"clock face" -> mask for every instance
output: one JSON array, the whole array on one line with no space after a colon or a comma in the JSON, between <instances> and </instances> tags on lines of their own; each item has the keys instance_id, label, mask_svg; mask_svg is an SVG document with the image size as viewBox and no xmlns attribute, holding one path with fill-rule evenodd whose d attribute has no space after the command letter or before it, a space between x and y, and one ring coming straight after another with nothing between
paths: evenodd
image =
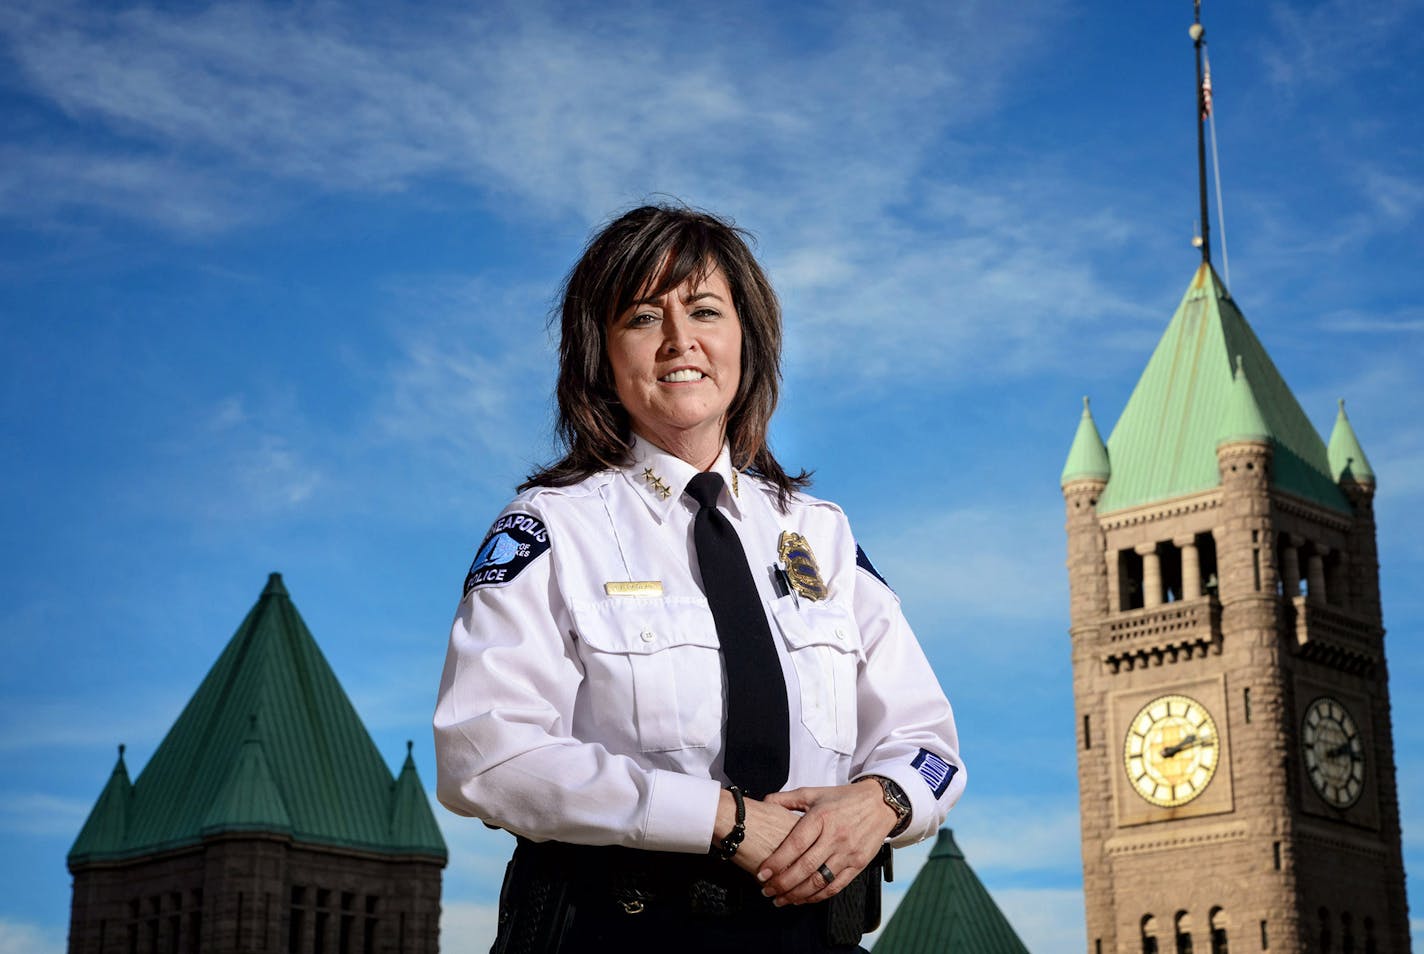
<instances>
[{"instance_id":1,"label":"clock face","mask_svg":"<svg viewBox=\"0 0 1424 954\"><path fill-rule=\"evenodd\" d=\"M1138 795L1155 806L1169 807L1184 805L1200 795L1212 779L1220 760L1219 735L1214 721L1202 704L1185 695L1173 694L1159 697L1145 704L1134 717L1127 733L1124 749L1124 765L1127 776Z\"/></svg>"},{"instance_id":2,"label":"clock face","mask_svg":"<svg viewBox=\"0 0 1424 954\"><path fill-rule=\"evenodd\" d=\"M1334 698L1325 696L1315 699L1306 710L1302 728L1302 744L1306 769L1312 785L1326 802L1337 808L1347 808L1357 801L1363 788L1364 776L1364 752L1356 723L1344 705Z\"/></svg>"}]
</instances>

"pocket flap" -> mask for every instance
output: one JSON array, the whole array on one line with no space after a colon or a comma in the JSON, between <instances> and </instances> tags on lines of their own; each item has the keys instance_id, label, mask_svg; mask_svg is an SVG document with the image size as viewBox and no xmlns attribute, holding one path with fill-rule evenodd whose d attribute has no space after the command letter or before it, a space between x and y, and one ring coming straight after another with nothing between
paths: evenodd
<instances>
[{"instance_id":1,"label":"pocket flap","mask_svg":"<svg viewBox=\"0 0 1424 954\"><path fill-rule=\"evenodd\" d=\"M646 655L676 646L699 646L718 649L719 644L712 615L705 599L692 597L634 598L619 598L578 603L572 607L579 637L594 649L602 652Z\"/></svg>"},{"instance_id":2,"label":"pocket flap","mask_svg":"<svg viewBox=\"0 0 1424 954\"><path fill-rule=\"evenodd\" d=\"M827 646L846 653L858 652L861 646L858 628L849 613L837 604L831 602L802 600L799 606L788 597L773 602L773 613L789 649L794 650L817 645Z\"/></svg>"}]
</instances>

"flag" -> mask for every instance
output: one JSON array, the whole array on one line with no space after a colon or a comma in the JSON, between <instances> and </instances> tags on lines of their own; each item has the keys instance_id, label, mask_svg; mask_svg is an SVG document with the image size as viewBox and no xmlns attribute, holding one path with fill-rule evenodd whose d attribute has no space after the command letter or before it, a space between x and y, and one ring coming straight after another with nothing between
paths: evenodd
<instances>
[{"instance_id":1,"label":"flag","mask_svg":"<svg viewBox=\"0 0 1424 954\"><path fill-rule=\"evenodd\" d=\"M1204 60L1204 77L1202 82L1201 95L1202 120L1206 120L1211 115L1212 109L1212 87L1209 63L1209 59Z\"/></svg>"}]
</instances>

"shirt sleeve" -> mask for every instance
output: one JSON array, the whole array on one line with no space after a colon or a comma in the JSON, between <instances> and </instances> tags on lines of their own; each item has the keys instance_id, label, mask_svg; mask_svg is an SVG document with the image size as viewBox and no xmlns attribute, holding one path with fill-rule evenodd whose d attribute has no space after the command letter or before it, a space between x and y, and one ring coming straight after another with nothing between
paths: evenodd
<instances>
[{"instance_id":1,"label":"shirt sleeve","mask_svg":"<svg viewBox=\"0 0 1424 954\"><path fill-rule=\"evenodd\" d=\"M854 611L865 651L865 660L857 685L858 731L852 778L878 774L897 782L911 801L912 814L909 826L890 843L899 848L934 835L965 788L966 776L951 706L901 610L899 600L863 557L855 571Z\"/></svg>"},{"instance_id":2,"label":"shirt sleeve","mask_svg":"<svg viewBox=\"0 0 1424 954\"><path fill-rule=\"evenodd\" d=\"M453 813L474 817L536 841L555 840L583 844L613 844L650 850L707 852L721 787L712 779L644 767L631 758L575 737L573 727L576 701L584 672L574 645L572 620L557 587L555 561L546 549L499 582L473 584L461 602L452 627L433 723L437 761L437 797ZM557 533L551 532L550 547L558 547ZM532 509L526 516L542 520Z\"/></svg>"}]
</instances>

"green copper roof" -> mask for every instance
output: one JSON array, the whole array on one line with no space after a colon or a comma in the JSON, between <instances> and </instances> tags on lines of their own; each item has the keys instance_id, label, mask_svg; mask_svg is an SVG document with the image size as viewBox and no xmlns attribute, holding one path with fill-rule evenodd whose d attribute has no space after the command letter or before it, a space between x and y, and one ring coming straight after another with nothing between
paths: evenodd
<instances>
[{"instance_id":1,"label":"green copper roof","mask_svg":"<svg viewBox=\"0 0 1424 954\"><path fill-rule=\"evenodd\" d=\"M447 852L426 800L414 804L409 788L419 784L408 754L409 782L397 783L289 597L278 574L272 574L262 594L132 786L122 828L114 823L121 786L111 779L69 855L70 865L132 857L201 842L202 837L220 832L261 830L287 834L299 842L396 854L418 853L443 859ZM402 821L399 837L393 837L392 820L399 805Z\"/></svg>"},{"instance_id":2,"label":"green copper roof","mask_svg":"<svg viewBox=\"0 0 1424 954\"><path fill-rule=\"evenodd\" d=\"M419 853L445 853L444 843L433 821L431 808L419 778L411 751L413 744L408 741L406 759L394 787L388 841L391 846Z\"/></svg>"},{"instance_id":3,"label":"green copper roof","mask_svg":"<svg viewBox=\"0 0 1424 954\"><path fill-rule=\"evenodd\" d=\"M1094 421L1089 406L1089 399L1085 396L1083 400L1083 410L1076 433L1060 478L1060 483L1064 485L1074 480L1085 479L1107 479L1111 473L1108 452Z\"/></svg>"},{"instance_id":4,"label":"green copper roof","mask_svg":"<svg viewBox=\"0 0 1424 954\"><path fill-rule=\"evenodd\" d=\"M225 831L244 830L290 833L292 829L291 819L266 759L263 746L257 731L257 718L253 715L248 736L243 742L237 758L204 819L202 833L207 834Z\"/></svg>"},{"instance_id":5,"label":"green copper roof","mask_svg":"<svg viewBox=\"0 0 1424 954\"><path fill-rule=\"evenodd\" d=\"M1028 954L1027 949L965 859L949 829L941 829L928 861L914 881L874 946L874 954Z\"/></svg>"},{"instance_id":6,"label":"green copper roof","mask_svg":"<svg viewBox=\"0 0 1424 954\"><path fill-rule=\"evenodd\" d=\"M109 780L84 825L71 851L71 857L77 854L87 854L102 850L105 846L122 843L125 836L132 792L132 788L124 760L124 746L120 745L118 759Z\"/></svg>"},{"instance_id":7,"label":"green copper roof","mask_svg":"<svg viewBox=\"0 0 1424 954\"><path fill-rule=\"evenodd\" d=\"M1217 446L1238 441L1270 441L1270 430L1263 417L1245 372L1243 360L1239 354L1236 359L1237 363L1226 412L1217 431Z\"/></svg>"},{"instance_id":8,"label":"green copper roof","mask_svg":"<svg viewBox=\"0 0 1424 954\"><path fill-rule=\"evenodd\" d=\"M1240 356L1257 409L1273 445L1272 486L1334 509L1349 512L1350 506L1332 477L1325 445L1211 266L1201 265L1153 353L1107 443L1113 472L1097 506L1104 513L1218 487L1216 443L1233 405L1235 356Z\"/></svg>"},{"instance_id":9,"label":"green copper roof","mask_svg":"<svg viewBox=\"0 0 1424 954\"><path fill-rule=\"evenodd\" d=\"M1360 483L1375 483L1375 475L1346 415L1343 399L1339 399L1338 413L1329 442L1328 451L1331 473L1337 480L1352 479Z\"/></svg>"}]
</instances>

